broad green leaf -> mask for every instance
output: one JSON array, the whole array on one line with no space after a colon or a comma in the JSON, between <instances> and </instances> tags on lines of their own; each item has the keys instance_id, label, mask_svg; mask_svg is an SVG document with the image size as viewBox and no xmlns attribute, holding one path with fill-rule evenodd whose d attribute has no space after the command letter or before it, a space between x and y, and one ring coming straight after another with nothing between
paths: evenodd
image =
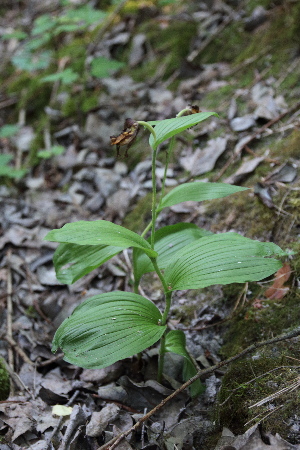
<instances>
[{"instance_id":1,"label":"broad green leaf","mask_svg":"<svg viewBox=\"0 0 300 450\"><path fill-rule=\"evenodd\" d=\"M155 240L154 250L158 253L157 262L160 269L164 269L173 259L175 253L186 245L204 236L212 234L210 232L200 228L193 224L187 223L179 223L177 224L164 227L156 231L154 240ZM137 249L134 252L134 272L135 282L138 283L143 274L154 271L154 268L152 262L146 254Z\"/></svg>"},{"instance_id":2,"label":"broad green leaf","mask_svg":"<svg viewBox=\"0 0 300 450\"><path fill-rule=\"evenodd\" d=\"M124 67L125 63L114 60L111 60L107 58L103 57L97 57L92 60L91 67L91 75L98 78L104 78L109 76L112 72Z\"/></svg>"},{"instance_id":3,"label":"broad green leaf","mask_svg":"<svg viewBox=\"0 0 300 450\"><path fill-rule=\"evenodd\" d=\"M52 351L56 352L59 347L63 350L65 360L80 367L89 368L101 368L106 367L121 359L132 356L157 342L165 332L166 326L160 326L162 316L157 307L151 302L142 296L128 292L115 291L108 293L97 295L86 300L74 310L73 314L61 324L54 337Z\"/></svg>"},{"instance_id":4,"label":"broad green leaf","mask_svg":"<svg viewBox=\"0 0 300 450\"><path fill-rule=\"evenodd\" d=\"M11 61L14 66L21 70L26 70L30 72L34 72L35 70L46 69L50 64L52 56L52 50L45 50L34 54L28 50L24 48L16 52L16 54L12 57Z\"/></svg>"},{"instance_id":5,"label":"broad green leaf","mask_svg":"<svg viewBox=\"0 0 300 450\"><path fill-rule=\"evenodd\" d=\"M152 134L151 134L149 139L149 143L152 148L157 146L167 139L195 125L213 115L218 117L217 113L213 112L203 112L194 114L177 118L167 119L163 120L159 122L155 122L156 141L154 138ZM151 123L153 124L154 122L149 122Z\"/></svg>"},{"instance_id":6,"label":"broad green leaf","mask_svg":"<svg viewBox=\"0 0 300 450\"><path fill-rule=\"evenodd\" d=\"M40 34L42 34L54 28L56 24L56 20L52 15L48 14L44 14L35 19L34 24L32 31L32 35L34 36Z\"/></svg>"},{"instance_id":7,"label":"broad green leaf","mask_svg":"<svg viewBox=\"0 0 300 450\"><path fill-rule=\"evenodd\" d=\"M13 39L22 40L26 38L28 34L23 31L20 30L16 30L10 33L6 33L1 36L1 39L4 40L8 40Z\"/></svg>"},{"instance_id":8,"label":"broad green leaf","mask_svg":"<svg viewBox=\"0 0 300 450\"><path fill-rule=\"evenodd\" d=\"M102 21L107 15L107 13L101 10L93 8L91 5L86 5L82 6L75 9L72 9L65 12L57 19L59 23L67 21L74 22L83 22L87 25L91 25Z\"/></svg>"},{"instance_id":9,"label":"broad green leaf","mask_svg":"<svg viewBox=\"0 0 300 450\"><path fill-rule=\"evenodd\" d=\"M1 155L0 156L0 176L4 176L10 178L16 179L21 178L24 176L27 171L26 169L15 169L7 164L14 158L11 154L3 154Z\"/></svg>"},{"instance_id":10,"label":"broad green leaf","mask_svg":"<svg viewBox=\"0 0 300 450\"><path fill-rule=\"evenodd\" d=\"M166 352L171 352L179 355L184 357L184 368L183 373L184 381L187 381L197 373L197 368L196 368L192 359L186 349L186 340L184 332L181 330L172 330L167 333L165 342L165 346ZM205 389L200 380L198 379L190 386L190 390L192 397L201 394Z\"/></svg>"},{"instance_id":11,"label":"broad green leaf","mask_svg":"<svg viewBox=\"0 0 300 450\"><path fill-rule=\"evenodd\" d=\"M24 44L24 49L26 49L26 51L34 52L34 51L39 49L50 41L52 36L51 37L51 33L47 32L43 33L43 34L29 40Z\"/></svg>"},{"instance_id":12,"label":"broad green leaf","mask_svg":"<svg viewBox=\"0 0 300 450\"><path fill-rule=\"evenodd\" d=\"M104 220L98 220L96 221L80 221L72 223L68 223L60 229L55 229L49 232L44 239L46 240L63 243L70 243L80 245L111 245L122 249L130 247L134 247L142 249L147 254L152 257L156 257L157 253L151 249L150 244L143 238L139 235L123 227Z\"/></svg>"},{"instance_id":13,"label":"broad green leaf","mask_svg":"<svg viewBox=\"0 0 300 450\"><path fill-rule=\"evenodd\" d=\"M77 80L80 76L71 69L72 68L68 68L62 71L43 77L40 81L43 82L50 82L61 81L64 85L70 84Z\"/></svg>"},{"instance_id":14,"label":"broad green leaf","mask_svg":"<svg viewBox=\"0 0 300 450\"><path fill-rule=\"evenodd\" d=\"M53 257L53 262L55 267L57 279L62 283L71 284L101 265L123 249L119 247L109 246L102 246L104 245L97 246L69 244L60 244L56 250Z\"/></svg>"},{"instance_id":15,"label":"broad green leaf","mask_svg":"<svg viewBox=\"0 0 300 450\"><path fill-rule=\"evenodd\" d=\"M162 200L158 207L158 213L164 208L183 202L188 201L199 201L210 200L223 197L242 191L247 190L248 188L232 185L224 183L196 182L189 183L185 183L179 186L177 186L162 198Z\"/></svg>"},{"instance_id":16,"label":"broad green leaf","mask_svg":"<svg viewBox=\"0 0 300 450\"><path fill-rule=\"evenodd\" d=\"M8 138L16 134L19 130L19 125L5 125L0 128L0 138Z\"/></svg>"},{"instance_id":17,"label":"broad green leaf","mask_svg":"<svg viewBox=\"0 0 300 450\"><path fill-rule=\"evenodd\" d=\"M11 167L7 166L1 167L0 165L0 176L3 176L14 179L19 179L23 177L26 174L27 170L25 169L15 169Z\"/></svg>"},{"instance_id":18,"label":"broad green leaf","mask_svg":"<svg viewBox=\"0 0 300 450\"><path fill-rule=\"evenodd\" d=\"M0 166L1 168L5 166L7 166L8 163L13 159L13 155L11 154L0 154Z\"/></svg>"},{"instance_id":19,"label":"broad green leaf","mask_svg":"<svg viewBox=\"0 0 300 450\"><path fill-rule=\"evenodd\" d=\"M285 253L276 245L272 243L265 243L249 239L241 236L235 233L224 233L222 234L205 237L188 245L178 252L174 257L174 261L166 267L164 276L168 285L174 290L197 289L216 284L242 283L249 281L257 281L263 279L277 271L282 265L280 261L268 257L274 255L283 256Z\"/></svg>"},{"instance_id":20,"label":"broad green leaf","mask_svg":"<svg viewBox=\"0 0 300 450\"><path fill-rule=\"evenodd\" d=\"M47 159L53 156L57 156L62 154L64 151L65 150L63 146L57 145L56 146L52 146L49 150L42 150L38 151L37 155L42 158Z\"/></svg>"}]
</instances>

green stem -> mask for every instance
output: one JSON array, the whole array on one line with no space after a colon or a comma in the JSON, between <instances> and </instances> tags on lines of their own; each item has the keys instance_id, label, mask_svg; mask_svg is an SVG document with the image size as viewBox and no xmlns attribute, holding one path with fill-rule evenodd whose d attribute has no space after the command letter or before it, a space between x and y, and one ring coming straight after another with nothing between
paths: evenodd
<instances>
[{"instance_id":1,"label":"green stem","mask_svg":"<svg viewBox=\"0 0 300 450\"><path fill-rule=\"evenodd\" d=\"M160 340L160 348L159 355L158 368L158 372L157 379L160 384L162 382L163 368L164 364L165 348L165 332L164 334Z\"/></svg>"},{"instance_id":2,"label":"green stem","mask_svg":"<svg viewBox=\"0 0 300 450\"><path fill-rule=\"evenodd\" d=\"M152 263L157 274L162 284L164 289L166 306L164 312L162 316L162 321L161 325L163 326L166 325L167 320L169 311L171 306L171 302L172 292L168 290L168 286L157 264L156 258L151 258ZM162 381L163 368L164 364L164 359L166 351L165 350L165 332L160 341L159 361L158 366L158 382Z\"/></svg>"},{"instance_id":3,"label":"green stem","mask_svg":"<svg viewBox=\"0 0 300 450\"><path fill-rule=\"evenodd\" d=\"M151 232L151 236L150 238L151 248L154 249L154 237L155 233L156 215L156 206L157 208L156 201L156 158L157 152L156 148L153 148L152 155L152 211Z\"/></svg>"},{"instance_id":4,"label":"green stem","mask_svg":"<svg viewBox=\"0 0 300 450\"><path fill-rule=\"evenodd\" d=\"M158 266L156 258L150 258L156 272L163 286L165 295L169 294L168 293L168 287L166 282L163 276L161 271Z\"/></svg>"},{"instance_id":5,"label":"green stem","mask_svg":"<svg viewBox=\"0 0 300 450\"><path fill-rule=\"evenodd\" d=\"M156 141L156 134L154 128L147 122L141 121L137 121L138 123L139 124L143 126L148 129L153 136L154 137L154 141Z\"/></svg>"},{"instance_id":6,"label":"green stem","mask_svg":"<svg viewBox=\"0 0 300 450\"><path fill-rule=\"evenodd\" d=\"M169 291L165 293L165 297L166 305L165 310L162 316L162 325L165 325L167 321L168 316L171 305L172 291Z\"/></svg>"},{"instance_id":7,"label":"green stem","mask_svg":"<svg viewBox=\"0 0 300 450\"><path fill-rule=\"evenodd\" d=\"M144 230L141 234L141 237L144 237L145 235L149 230L152 226L152 219L148 224Z\"/></svg>"},{"instance_id":8,"label":"green stem","mask_svg":"<svg viewBox=\"0 0 300 450\"><path fill-rule=\"evenodd\" d=\"M160 198L157 209L158 211L163 197L164 195L166 178L167 176L167 172L171 155L175 145L175 136L172 136L170 140L169 146L167 152L167 156L165 166L164 174L163 178L162 187L160 195Z\"/></svg>"},{"instance_id":9,"label":"green stem","mask_svg":"<svg viewBox=\"0 0 300 450\"><path fill-rule=\"evenodd\" d=\"M176 116L176 118L178 118L182 116L187 112L190 112L190 108L185 108L179 112Z\"/></svg>"}]
</instances>

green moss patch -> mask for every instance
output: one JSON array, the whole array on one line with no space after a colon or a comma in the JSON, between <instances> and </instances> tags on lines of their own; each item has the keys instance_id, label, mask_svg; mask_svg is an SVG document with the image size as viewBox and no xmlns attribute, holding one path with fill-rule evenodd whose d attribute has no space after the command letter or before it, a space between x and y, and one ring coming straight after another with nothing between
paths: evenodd
<instances>
[{"instance_id":1,"label":"green moss patch","mask_svg":"<svg viewBox=\"0 0 300 450\"><path fill-rule=\"evenodd\" d=\"M4 363L1 357L0 360L0 401L6 400L9 396L10 390L10 380L9 375L7 371Z\"/></svg>"},{"instance_id":2,"label":"green moss patch","mask_svg":"<svg viewBox=\"0 0 300 450\"><path fill-rule=\"evenodd\" d=\"M125 218L123 222L123 226L135 232L140 233L142 232L151 220L151 210L152 194L148 193L147 195L139 200L134 208Z\"/></svg>"},{"instance_id":3,"label":"green moss patch","mask_svg":"<svg viewBox=\"0 0 300 450\"><path fill-rule=\"evenodd\" d=\"M231 366L223 378L222 385L219 395L219 401L218 412L220 425L228 427L234 434L243 434L248 428L256 423L261 423L266 430L274 434L279 433L281 437L288 439L291 443L296 443L296 436L294 436L288 425L289 418L291 418L300 407L300 398L292 388L298 375L297 365L292 366L290 360L284 356L276 357L271 351L255 358L239 361ZM258 401L263 404L253 407ZM286 392L279 393L279 391L286 388ZM270 401L263 401L272 395Z\"/></svg>"}]
</instances>

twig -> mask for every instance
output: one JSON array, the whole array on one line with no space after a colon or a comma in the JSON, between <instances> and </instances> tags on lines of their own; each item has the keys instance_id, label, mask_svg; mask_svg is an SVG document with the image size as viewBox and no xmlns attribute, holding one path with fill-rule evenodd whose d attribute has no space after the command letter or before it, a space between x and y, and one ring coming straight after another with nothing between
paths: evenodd
<instances>
[{"instance_id":1,"label":"twig","mask_svg":"<svg viewBox=\"0 0 300 450\"><path fill-rule=\"evenodd\" d=\"M57 426L55 427L50 436L47 443L46 450L49 450L51 447L52 449L52 440L55 435L59 430L63 422L64 418L64 416L61 416L59 419ZM78 389L77 391L75 391L73 395L67 403L66 406L71 406L72 404L75 400L79 393Z\"/></svg>"},{"instance_id":2,"label":"twig","mask_svg":"<svg viewBox=\"0 0 300 450\"><path fill-rule=\"evenodd\" d=\"M233 19L233 14L232 14L227 17L224 20L216 29L212 34L210 34L198 48L194 50L188 55L187 60L189 62L193 62L196 57L214 40L216 36L220 34Z\"/></svg>"},{"instance_id":3,"label":"twig","mask_svg":"<svg viewBox=\"0 0 300 450\"><path fill-rule=\"evenodd\" d=\"M273 125L279 121L284 117L300 107L300 102L298 102L295 104L289 109L268 122L252 134L243 142L239 145L239 142L237 145L234 152L231 157L221 170L218 175L214 178L214 181L218 181L228 168L235 160L240 154L245 147L247 145L256 138L268 128Z\"/></svg>"},{"instance_id":4,"label":"twig","mask_svg":"<svg viewBox=\"0 0 300 450\"><path fill-rule=\"evenodd\" d=\"M3 339L7 341L10 346L10 348L15 350L18 354L27 364L34 365L34 364L29 358L26 354L19 346L15 340L8 334L5 336L1 336L2 338Z\"/></svg>"},{"instance_id":5,"label":"twig","mask_svg":"<svg viewBox=\"0 0 300 450\"><path fill-rule=\"evenodd\" d=\"M233 389L230 394L223 402L219 404L220 407L224 406L236 391L237 391L246 385L247 385L260 378L262 378L268 375L277 370L282 369L286 369L284 368L291 369L299 369L299 366L279 366L275 368L258 376L257 376L246 382L236 388ZM254 406L256 405L251 405L250 408Z\"/></svg>"},{"instance_id":6,"label":"twig","mask_svg":"<svg viewBox=\"0 0 300 450\"><path fill-rule=\"evenodd\" d=\"M294 72L297 67L299 67L300 59L299 57L295 59L284 72L282 76L274 83L274 87L277 89L282 83L290 74L290 73Z\"/></svg>"},{"instance_id":7,"label":"twig","mask_svg":"<svg viewBox=\"0 0 300 450\"><path fill-rule=\"evenodd\" d=\"M253 344L248 347L238 354L223 361L209 368L198 371L198 373L190 379L153 409L145 415L133 426L129 429L118 436L114 438L96 450L111 450L115 449L118 444L127 436L132 432L136 431L140 426L154 414L158 412L165 404L171 400L188 387L195 381L201 377L213 372L222 367L264 346L272 344L278 342L296 337L300 335L300 327L297 328L283 335Z\"/></svg>"},{"instance_id":8,"label":"twig","mask_svg":"<svg viewBox=\"0 0 300 450\"><path fill-rule=\"evenodd\" d=\"M0 109L2 109L17 103L18 101L19 100L15 97L11 98L8 98L4 100L0 101Z\"/></svg>"},{"instance_id":9,"label":"twig","mask_svg":"<svg viewBox=\"0 0 300 450\"><path fill-rule=\"evenodd\" d=\"M61 353L49 359L40 363L39 363L37 367L44 367L51 364L56 361L63 358L63 353Z\"/></svg>"},{"instance_id":10,"label":"twig","mask_svg":"<svg viewBox=\"0 0 300 450\"><path fill-rule=\"evenodd\" d=\"M256 403L250 406L249 409L255 407L261 406L264 404L277 398L283 394L287 392L292 392L292 391L300 386L300 377L297 377L295 382L288 386L268 396Z\"/></svg>"},{"instance_id":11,"label":"twig","mask_svg":"<svg viewBox=\"0 0 300 450\"><path fill-rule=\"evenodd\" d=\"M276 411L282 408L285 405L279 405L279 406L272 410L270 412L260 419L260 423L261 422ZM262 413L259 413L258 415L253 418L245 424L244 423L244 427L245 427L259 417Z\"/></svg>"},{"instance_id":12,"label":"twig","mask_svg":"<svg viewBox=\"0 0 300 450\"><path fill-rule=\"evenodd\" d=\"M5 367L11 378L11 379L21 391L22 391L26 390L31 396L31 393L20 378L11 368L4 359L2 359L2 363L6 366Z\"/></svg>"}]
</instances>

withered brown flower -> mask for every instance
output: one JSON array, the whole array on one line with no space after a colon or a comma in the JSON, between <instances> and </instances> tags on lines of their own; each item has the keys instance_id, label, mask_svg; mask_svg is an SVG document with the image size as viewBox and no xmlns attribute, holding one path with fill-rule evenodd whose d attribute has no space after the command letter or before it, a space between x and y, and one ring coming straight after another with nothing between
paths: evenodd
<instances>
[{"instance_id":1,"label":"withered brown flower","mask_svg":"<svg viewBox=\"0 0 300 450\"><path fill-rule=\"evenodd\" d=\"M186 116L187 115L195 114L201 112L199 108L199 106L195 105L188 105L187 109L190 110L186 112Z\"/></svg>"},{"instance_id":2,"label":"withered brown flower","mask_svg":"<svg viewBox=\"0 0 300 450\"><path fill-rule=\"evenodd\" d=\"M130 147L133 143L139 131L139 126L138 122L130 118L127 118L124 123L124 128L121 134L117 136L110 136L111 144L112 145L116 145L117 151L117 157L119 157L120 153L120 146L128 145L127 146L125 152L125 157L128 157L128 151Z\"/></svg>"}]
</instances>

